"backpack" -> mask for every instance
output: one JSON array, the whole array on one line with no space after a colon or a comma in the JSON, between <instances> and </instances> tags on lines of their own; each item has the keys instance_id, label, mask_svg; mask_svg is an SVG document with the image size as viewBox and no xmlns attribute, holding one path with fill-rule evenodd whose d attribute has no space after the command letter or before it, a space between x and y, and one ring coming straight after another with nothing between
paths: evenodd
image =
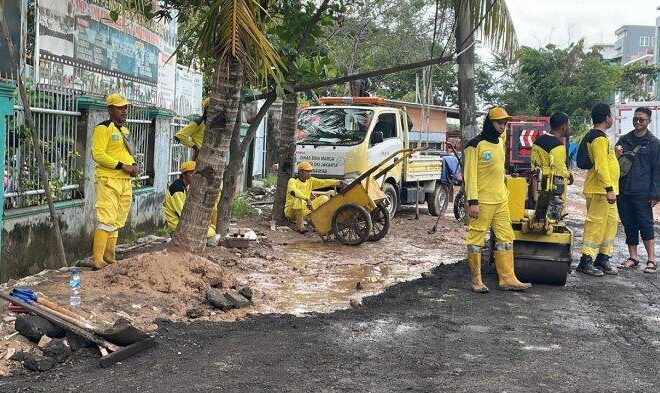
<instances>
[{"instance_id":1,"label":"backpack","mask_svg":"<svg viewBox=\"0 0 660 393\"><path fill-rule=\"evenodd\" d=\"M576 157L576 163L579 169L592 169L594 164L589 156L588 151L588 144L598 137L606 137L606 135L602 130L592 129L584 136L579 145Z\"/></svg>"},{"instance_id":2,"label":"backpack","mask_svg":"<svg viewBox=\"0 0 660 393\"><path fill-rule=\"evenodd\" d=\"M593 163L588 154L588 148L587 135L581 141L578 148L576 160L576 164L578 168L587 170L593 168Z\"/></svg>"}]
</instances>

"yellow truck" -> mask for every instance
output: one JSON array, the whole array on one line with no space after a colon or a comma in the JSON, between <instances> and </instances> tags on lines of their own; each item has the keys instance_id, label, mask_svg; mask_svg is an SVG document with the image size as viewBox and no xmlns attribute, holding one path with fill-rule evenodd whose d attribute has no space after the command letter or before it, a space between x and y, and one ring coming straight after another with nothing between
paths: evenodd
<instances>
[{"instance_id":1,"label":"yellow truck","mask_svg":"<svg viewBox=\"0 0 660 393\"><path fill-rule=\"evenodd\" d=\"M327 97L321 99L323 105L309 107L299 112L296 135L296 161L310 161L314 167L313 176L320 178L354 179L396 151L409 148L412 123L404 107L387 106L384 99L376 97ZM391 217L402 204L427 203L430 214L435 215L443 214L450 198L449 189L441 183L442 152L427 150L422 152L418 152L407 158L379 180L379 184L386 195L386 205ZM388 161L384 166L393 163Z\"/></svg>"}]
</instances>

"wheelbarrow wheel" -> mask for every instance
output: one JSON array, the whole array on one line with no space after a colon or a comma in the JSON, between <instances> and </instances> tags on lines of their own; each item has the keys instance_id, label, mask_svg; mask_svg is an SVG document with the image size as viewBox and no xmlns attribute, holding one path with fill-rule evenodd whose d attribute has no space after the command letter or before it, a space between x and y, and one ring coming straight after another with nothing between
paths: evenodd
<instances>
[{"instance_id":1,"label":"wheelbarrow wheel","mask_svg":"<svg viewBox=\"0 0 660 393\"><path fill-rule=\"evenodd\" d=\"M332 218L332 228L335 238L344 244L351 245L358 245L366 241L372 232L372 223L370 214L361 206L354 204L347 204L338 208Z\"/></svg>"},{"instance_id":2,"label":"wheelbarrow wheel","mask_svg":"<svg viewBox=\"0 0 660 393\"><path fill-rule=\"evenodd\" d=\"M463 191L460 191L456 196L454 200L453 205L454 216L456 220L460 222L464 222L467 211L465 200L465 196Z\"/></svg>"},{"instance_id":3,"label":"wheelbarrow wheel","mask_svg":"<svg viewBox=\"0 0 660 393\"><path fill-rule=\"evenodd\" d=\"M368 238L369 241L377 241L381 239L386 236L389 231L391 222L389 213L387 208L380 202L376 207L371 213L372 229L371 234Z\"/></svg>"}]
</instances>

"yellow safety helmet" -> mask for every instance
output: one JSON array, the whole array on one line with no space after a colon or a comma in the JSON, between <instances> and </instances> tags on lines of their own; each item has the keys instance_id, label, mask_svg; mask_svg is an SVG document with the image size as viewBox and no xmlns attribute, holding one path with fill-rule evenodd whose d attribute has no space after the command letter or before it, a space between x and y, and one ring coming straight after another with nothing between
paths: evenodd
<instances>
[{"instance_id":1,"label":"yellow safety helmet","mask_svg":"<svg viewBox=\"0 0 660 393\"><path fill-rule=\"evenodd\" d=\"M303 161L298 164L298 170L304 170L309 171L313 170L313 167L311 163L307 161Z\"/></svg>"},{"instance_id":2,"label":"yellow safety helmet","mask_svg":"<svg viewBox=\"0 0 660 393\"><path fill-rule=\"evenodd\" d=\"M210 97L207 97L202 100L202 107L203 109L207 109L210 103Z\"/></svg>"},{"instance_id":3,"label":"yellow safety helmet","mask_svg":"<svg viewBox=\"0 0 660 393\"><path fill-rule=\"evenodd\" d=\"M499 107L494 107L488 112L488 116L490 120L505 120L509 121L513 119L512 118L503 108Z\"/></svg>"},{"instance_id":4,"label":"yellow safety helmet","mask_svg":"<svg viewBox=\"0 0 660 393\"><path fill-rule=\"evenodd\" d=\"M119 93L111 93L113 94L109 94L106 98L106 102L107 106L110 106L121 107L129 105L130 103L126 98Z\"/></svg>"},{"instance_id":5,"label":"yellow safety helmet","mask_svg":"<svg viewBox=\"0 0 660 393\"><path fill-rule=\"evenodd\" d=\"M183 173L194 170L196 166L196 162L194 161L185 161L187 162L183 162L180 167L180 171Z\"/></svg>"}]
</instances>

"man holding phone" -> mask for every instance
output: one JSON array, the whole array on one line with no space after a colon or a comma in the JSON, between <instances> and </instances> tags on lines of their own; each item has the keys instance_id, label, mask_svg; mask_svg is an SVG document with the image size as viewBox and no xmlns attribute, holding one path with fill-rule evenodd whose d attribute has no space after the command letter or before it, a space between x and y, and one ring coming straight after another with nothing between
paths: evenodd
<instances>
[{"instance_id":1,"label":"man holding phone","mask_svg":"<svg viewBox=\"0 0 660 393\"><path fill-rule=\"evenodd\" d=\"M657 269L655 260L653 207L660 201L660 141L648 129L652 114L651 110L645 107L640 107L635 110L633 117L633 130L622 136L616 144L615 150L617 157L621 160L621 156L626 155L625 159L629 160L629 168L626 173L622 172L619 181L620 194L618 201L619 216L624 227L629 254L629 258L619 268L628 269L636 267L639 263L638 247L640 235L647 253L647 259L645 273L655 273Z\"/></svg>"}]
</instances>

